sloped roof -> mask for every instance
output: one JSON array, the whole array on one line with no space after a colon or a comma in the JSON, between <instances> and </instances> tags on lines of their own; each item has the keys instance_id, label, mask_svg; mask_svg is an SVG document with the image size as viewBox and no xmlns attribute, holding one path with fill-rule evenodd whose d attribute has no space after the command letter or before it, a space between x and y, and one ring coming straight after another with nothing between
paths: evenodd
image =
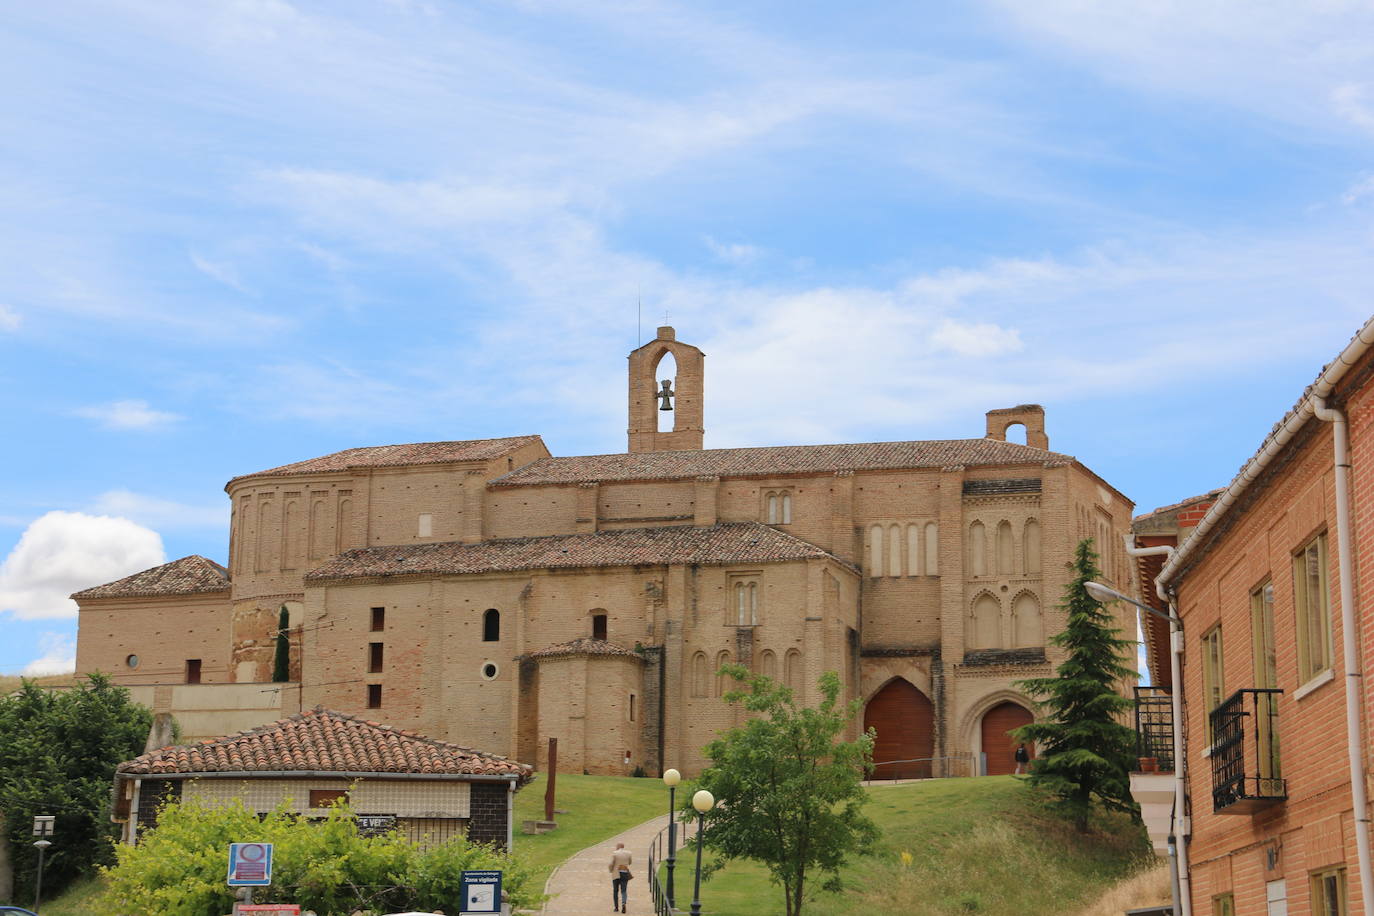
<instances>
[{"instance_id":1,"label":"sloped roof","mask_svg":"<svg viewBox=\"0 0 1374 916\"><path fill-rule=\"evenodd\" d=\"M498 755L488 754L316 706L311 710L247 731L194 744L164 747L120 764L116 772L134 775L277 772L288 771L343 773L403 773L484 776L517 776L521 785L532 777L532 768Z\"/></svg>"},{"instance_id":2,"label":"sloped roof","mask_svg":"<svg viewBox=\"0 0 1374 916\"><path fill-rule=\"evenodd\" d=\"M531 658L540 659L584 655L597 656L628 657L643 661L643 657L637 653L605 640L588 637L583 637L571 641L558 644L530 653Z\"/></svg>"},{"instance_id":3,"label":"sloped roof","mask_svg":"<svg viewBox=\"0 0 1374 916\"><path fill-rule=\"evenodd\" d=\"M699 476L754 476L846 470L864 470L1027 464L1058 467L1074 462L1074 457L1025 445L993 439L965 439L672 451L543 458L492 481L492 487L608 481L687 479Z\"/></svg>"},{"instance_id":4,"label":"sloped roof","mask_svg":"<svg viewBox=\"0 0 1374 916\"><path fill-rule=\"evenodd\" d=\"M838 559L821 548L755 521L712 525L622 529L593 533L496 540L473 544L452 542L361 548L347 551L306 575L307 581L368 577L462 574L549 568L614 567L649 565L710 565L780 562L820 558Z\"/></svg>"},{"instance_id":5,"label":"sloped roof","mask_svg":"<svg viewBox=\"0 0 1374 916\"><path fill-rule=\"evenodd\" d=\"M230 587L229 573L225 567L200 555L191 555L166 564L142 571L113 582L78 591L69 597L78 600L85 599L184 595L225 591Z\"/></svg>"},{"instance_id":6,"label":"sloped roof","mask_svg":"<svg viewBox=\"0 0 1374 916\"><path fill-rule=\"evenodd\" d=\"M542 441L536 434L514 437L438 442L429 442L352 448L322 456L236 477L230 480L226 488L238 481L257 477L302 475L344 471L356 468L390 467L487 460L500 457L528 444Z\"/></svg>"}]
</instances>

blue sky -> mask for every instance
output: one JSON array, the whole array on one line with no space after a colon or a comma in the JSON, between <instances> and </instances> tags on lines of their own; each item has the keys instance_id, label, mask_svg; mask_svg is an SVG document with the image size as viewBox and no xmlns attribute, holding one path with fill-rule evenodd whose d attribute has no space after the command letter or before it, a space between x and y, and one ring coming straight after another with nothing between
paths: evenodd
<instances>
[{"instance_id":1,"label":"blue sky","mask_svg":"<svg viewBox=\"0 0 1374 916\"><path fill-rule=\"evenodd\" d=\"M1370 315L1374 286L1374 10L1366 2L1259 0L923 4L486 2L69 0L60 4L8 4L0 19L0 375L0 674L59 669L70 656L76 624L66 593L188 552L226 559L228 511L222 486L231 476L356 445L540 433L557 455L624 449L624 354L636 344L636 301L650 329L664 316L708 354L707 446L980 436L987 408L1043 402L1052 448L1076 455L1147 509L1226 483L1312 377Z\"/></svg>"}]
</instances>

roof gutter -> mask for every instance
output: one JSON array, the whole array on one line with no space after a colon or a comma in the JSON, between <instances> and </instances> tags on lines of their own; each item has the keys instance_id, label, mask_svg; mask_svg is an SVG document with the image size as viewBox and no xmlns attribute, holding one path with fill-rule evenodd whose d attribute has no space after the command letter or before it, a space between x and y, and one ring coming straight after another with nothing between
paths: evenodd
<instances>
[{"instance_id":1,"label":"roof gutter","mask_svg":"<svg viewBox=\"0 0 1374 916\"><path fill-rule=\"evenodd\" d=\"M1209 510L1195 529L1164 566L1156 581L1161 585L1172 581L1231 507L1261 475L1307 422L1353 365L1374 346L1374 317L1370 318L1341 354L1333 360L1307 393L1303 400L1267 438L1257 454L1245 465Z\"/></svg>"}]
</instances>

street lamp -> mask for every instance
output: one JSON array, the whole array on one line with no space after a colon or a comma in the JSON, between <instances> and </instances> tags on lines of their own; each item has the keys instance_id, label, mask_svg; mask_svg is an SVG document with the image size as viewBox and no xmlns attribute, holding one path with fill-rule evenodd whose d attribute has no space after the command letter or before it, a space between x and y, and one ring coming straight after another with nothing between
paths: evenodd
<instances>
[{"instance_id":1,"label":"street lamp","mask_svg":"<svg viewBox=\"0 0 1374 916\"><path fill-rule=\"evenodd\" d=\"M1131 598L1099 582L1091 581L1084 583L1084 588L1093 599L1100 602L1122 601L1132 605L1148 613L1168 621L1181 631L1183 627L1182 621L1174 615L1165 613L1145 603Z\"/></svg>"},{"instance_id":2,"label":"street lamp","mask_svg":"<svg viewBox=\"0 0 1374 916\"><path fill-rule=\"evenodd\" d=\"M666 898L670 909L675 907L674 877L676 838L675 807L675 788L680 782L681 776L678 770L671 767L664 772L662 778L670 793L668 833L668 853L666 861L667 871Z\"/></svg>"},{"instance_id":3,"label":"street lamp","mask_svg":"<svg viewBox=\"0 0 1374 916\"><path fill-rule=\"evenodd\" d=\"M696 838L696 864L694 896L690 912L692 916L700 916L701 908L699 896L700 886L700 877L704 826L704 814L715 806L715 799L709 791L702 789L695 793L692 800L693 808L697 811L698 827Z\"/></svg>"},{"instance_id":4,"label":"street lamp","mask_svg":"<svg viewBox=\"0 0 1374 916\"><path fill-rule=\"evenodd\" d=\"M37 872L34 905L33 909L36 914L39 910L41 899L42 881L45 852L52 844L47 838L55 833L55 816L47 815L39 815L34 817L33 824L33 835L41 838L32 843L38 850Z\"/></svg>"}]
</instances>

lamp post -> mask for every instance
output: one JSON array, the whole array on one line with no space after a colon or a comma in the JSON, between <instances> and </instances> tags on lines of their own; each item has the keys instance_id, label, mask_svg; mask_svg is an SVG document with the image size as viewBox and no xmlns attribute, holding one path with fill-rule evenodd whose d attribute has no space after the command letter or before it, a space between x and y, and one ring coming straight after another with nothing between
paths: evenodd
<instances>
[{"instance_id":1,"label":"lamp post","mask_svg":"<svg viewBox=\"0 0 1374 916\"><path fill-rule=\"evenodd\" d=\"M674 874L675 864L676 836L675 807L675 789L681 779L679 771L674 768L669 768L663 774L663 781L668 788L670 794L668 832L668 852L666 860L667 872L666 895L669 908L675 908Z\"/></svg>"},{"instance_id":2,"label":"lamp post","mask_svg":"<svg viewBox=\"0 0 1374 916\"><path fill-rule=\"evenodd\" d=\"M700 889L700 877L704 828L704 814L715 806L715 799L709 791L703 789L696 792L693 797L692 802L693 808L697 811L698 827L696 838L696 866L694 886L694 898L690 909L691 916L700 916L701 908L699 895Z\"/></svg>"},{"instance_id":3,"label":"lamp post","mask_svg":"<svg viewBox=\"0 0 1374 916\"><path fill-rule=\"evenodd\" d=\"M35 896L33 909L36 914L40 908L45 851L53 844L46 838L55 834L55 816L49 815L36 815L33 821L33 835L40 838L33 843L38 850Z\"/></svg>"},{"instance_id":4,"label":"lamp post","mask_svg":"<svg viewBox=\"0 0 1374 916\"><path fill-rule=\"evenodd\" d=\"M1163 612L1145 603L1129 597L1099 582L1090 581L1083 584L1084 588L1093 599L1100 602L1122 601L1150 614L1168 621L1180 631L1184 628L1182 622L1178 617Z\"/></svg>"}]
</instances>

